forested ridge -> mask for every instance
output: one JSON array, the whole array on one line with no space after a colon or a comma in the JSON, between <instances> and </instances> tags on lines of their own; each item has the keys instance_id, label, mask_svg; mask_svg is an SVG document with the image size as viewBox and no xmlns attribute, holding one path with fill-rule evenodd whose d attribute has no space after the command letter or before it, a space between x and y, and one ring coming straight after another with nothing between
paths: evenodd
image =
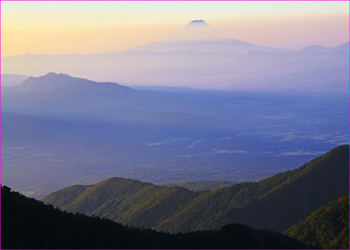
<instances>
[{"instance_id":1,"label":"forested ridge","mask_svg":"<svg viewBox=\"0 0 350 250\"><path fill-rule=\"evenodd\" d=\"M264 230L258 230L239 224L235 224L227 225L220 230L173 234L167 233L163 233L148 229L143 229L124 226L108 219L103 219L84 215L65 212L51 206L38 201L32 198L28 198L18 193L11 191L10 188L1 186L1 199L2 205L1 216L2 220L1 225L1 246L5 249L36 249L40 248L51 249L60 248L75 249L84 248L88 249L129 248L229 248L304 248L307 246L296 240L275 232Z\"/></svg>"},{"instance_id":2,"label":"forested ridge","mask_svg":"<svg viewBox=\"0 0 350 250\"><path fill-rule=\"evenodd\" d=\"M317 247L329 249L349 249L349 196L344 196L335 201L330 202L316 211L306 218L289 228L284 234L299 240L313 247Z\"/></svg>"},{"instance_id":3,"label":"forested ridge","mask_svg":"<svg viewBox=\"0 0 350 250\"><path fill-rule=\"evenodd\" d=\"M44 203L52 204L68 211L109 218L120 223L135 226L155 229L160 231L175 232L186 232L190 231L218 229L227 224L238 223L261 229L267 229L282 232L308 216L313 212L329 202L349 194L349 145L342 145L292 171L282 172L258 182L249 182L236 184L209 192L195 192L179 187L165 187L128 179L118 178L112 178L95 185L84 186L78 185L69 187L52 193L43 199Z\"/></svg>"}]
</instances>

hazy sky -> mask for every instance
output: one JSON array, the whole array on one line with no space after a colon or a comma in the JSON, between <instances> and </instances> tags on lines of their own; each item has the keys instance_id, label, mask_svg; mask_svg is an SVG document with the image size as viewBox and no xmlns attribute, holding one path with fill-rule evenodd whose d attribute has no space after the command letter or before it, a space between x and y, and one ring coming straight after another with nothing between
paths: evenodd
<instances>
[{"instance_id":1,"label":"hazy sky","mask_svg":"<svg viewBox=\"0 0 350 250\"><path fill-rule=\"evenodd\" d=\"M336 46L349 40L349 1L309 2L278 2L274 1L266 2L200 2L101 2L27 2L19 1L15 2L1 1L1 50L2 56L17 55L25 53L44 54L85 53L95 53L108 52L128 48L161 39L169 35L194 19L203 19L212 26L222 32L234 38L257 44L283 48L298 49L311 45Z\"/></svg>"}]
</instances>

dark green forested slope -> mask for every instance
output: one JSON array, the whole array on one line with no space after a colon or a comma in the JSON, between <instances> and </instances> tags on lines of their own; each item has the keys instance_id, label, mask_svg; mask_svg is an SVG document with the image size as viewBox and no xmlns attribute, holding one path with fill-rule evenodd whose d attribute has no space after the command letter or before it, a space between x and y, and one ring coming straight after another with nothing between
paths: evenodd
<instances>
[{"instance_id":1,"label":"dark green forested slope","mask_svg":"<svg viewBox=\"0 0 350 250\"><path fill-rule=\"evenodd\" d=\"M297 239L313 247L320 247L330 249L349 249L349 196L345 196L338 199L338 200L330 202L327 205L322 207L303 220L289 228L284 234Z\"/></svg>"},{"instance_id":2,"label":"dark green forested slope","mask_svg":"<svg viewBox=\"0 0 350 250\"><path fill-rule=\"evenodd\" d=\"M282 232L330 201L335 200L344 195L348 195L349 179L349 145L342 145L294 170L280 173L259 182L243 183L237 184L210 192L193 192L183 188L175 187L164 187L118 178L113 178L92 186L74 186L53 193L44 198L44 202L58 206L68 211L79 212L91 215L105 216L119 222L131 225L148 227L159 230L172 232L217 229L229 223L238 223L262 229L268 229Z\"/></svg>"},{"instance_id":3,"label":"dark green forested slope","mask_svg":"<svg viewBox=\"0 0 350 250\"><path fill-rule=\"evenodd\" d=\"M172 216L189 202L200 194L180 187L168 187L158 186L134 180L119 178L112 178L95 185L89 186L84 186L78 185L66 188L51 194L43 199L44 203L52 204L71 212L78 212L86 214L109 218L121 223L131 225L148 228L154 228L164 220Z\"/></svg>"},{"instance_id":4,"label":"dark green forested slope","mask_svg":"<svg viewBox=\"0 0 350 250\"><path fill-rule=\"evenodd\" d=\"M282 232L325 204L349 193L349 145L338 147L295 170L278 174L257 183L244 183L238 184L199 196L193 200L190 205L171 218L157 228L164 229L169 229L174 228L173 225L180 225L174 230L194 230L193 225L198 229L209 229L216 228L228 223L240 223L258 228L264 228ZM196 218L194 222L192 218Z\"/></svg>"},{"instance_id":5,"label":"dark green forested slope","mask_svg":"<svg viewBox=\"0 0 350 250\"><path fill-rule=\"evenodd\" d=\"M171 183L166 183L161 185L166 186L177 186L185 188L192 191L212 191L221 188L233 185L235 183L229 182L225 182L215 181L213 182L191 182Z\"/></svg>"},{"instance_id":6,"label":"dark green forested slope","mask_svg":"<svg viewBox=\"0 0 350 250\"><path fill-rule=\"evenodd\" d=\"M275 232L263 230L258 230L245 226L237 224L228 225L224 227L219 231L207 231L173 235L166 233L160 233L153 230L148 230L125 227L117 223L107 219L93 218L85 215L63 212L50 206L45 205L41 202L31 199L12 191L7 187L2 187L1 190L1 247L4 249L11 249L15 248L20 249L36 249L40 248L49 249L65 248L70 249L76 249L83 248L88 249L95 248L99 249L116 248L218 248L305 248L305 245L293 239Z\"/></svg>"}]
</instances>

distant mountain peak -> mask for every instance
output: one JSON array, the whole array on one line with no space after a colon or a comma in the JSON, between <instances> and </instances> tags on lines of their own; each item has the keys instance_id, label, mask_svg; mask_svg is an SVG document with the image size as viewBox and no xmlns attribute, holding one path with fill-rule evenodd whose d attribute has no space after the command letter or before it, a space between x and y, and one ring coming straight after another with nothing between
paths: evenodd
<instances>
[{"instance_id":1,"label":"distant mountain peak","mask_svg":"<svg viewBox=\"0 0 350 250\"><path fill-rule=\"evenodd\" d=\"M99 91L95 88L98 86L99 90L103 90L108 89L108 91L115 91L115 90L119 91L122 89L128 91L132 90L131 88L114 83L110 82L96 82L86 79L77 77L73 77L67 74L61 73L50 72L45 75L37 77L30 77L26 80L22 82L19 86L22 90L41 91L39 92L46 91L51 91L55 90L66 91L72 91L73 89L77 91L85 91L89 88L93 88L93 91Z\"/></svg>"},{"instance_id":2,"label":"distant mountain peak","mask_svg":"<svg viewBox=\"0 0 350 250\"><path fill-rule=\"evenodd\" d=\"M45 75L41 76L42 77L46 77L44 78L51 77L49 78L54 77L67 77L74 78L71 76L66 74L60 73L50 72Z\"/></svg>"},{"instance_id":3,"label":"distant mountain peak","mask_svg":"<svg viewBox=\"0 0 350 250\"><path fill-rule=\"evenodd\" d=\"M196 52L221 53L236 53L243 54L253 51L274 51L276 49L253 44L235 39L223 33L212 26L202 19L195 19L183 26L179 29L160 40L133 48L129 49L129 51L141 51L164 52L186 51L190 53L194 51Z\"/></svg>"},{"instance_id":4,"label":"distant mountain peak","mask_svg":"<svg viewBox=\"0 0 350 250\"><path fill-rule=\"evenodd\" d=\"M214 28L206 22L204 20L200 19L201 20L192 20L191 22L184 26L182 28L165 39L165 41L206 41L223 40L232 39Z\"/></svg>"},{"instance_id":5,"label":"distant mountain peak","mask_svg":"<svg viewBox=\"0 0 350 250\"><path fill-rule=\"evenodd\" d=\"M193 25L208 25L204 20L200 19L201 20L193 20L186 26Z\"/></svg>"}]
</instances>

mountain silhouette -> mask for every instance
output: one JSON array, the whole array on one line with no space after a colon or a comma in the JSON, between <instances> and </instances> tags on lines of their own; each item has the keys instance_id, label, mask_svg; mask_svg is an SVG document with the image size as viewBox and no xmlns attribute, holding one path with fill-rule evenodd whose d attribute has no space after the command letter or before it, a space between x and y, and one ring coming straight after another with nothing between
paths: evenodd
<instances>
[{"instance_id":1,"label":"mountain silhouette","mask_svg":"<svg viewBox=\"0 0 350 250\"><path fill-rule=\"evenodd\" d=\"M38 77L30 77L22 82L22 83L17 87L23 91L39 92L56 91L79 91L83 92L92 91L100 91L107 92L111 91L113 92L128 91L132 91L132 89L115 83L109 82L102 82L98 83L93 81L81 78L71 76L66 74L50 72L45 75Z\"/></svg>"},{"instance_id":2,"label":"mountain silhouette","mask_svg":"<svg viewBox=\"0 0 350 250\"><path fill-rule=\"evenodd\" d=\"M2 73L33 75L42 75L52 71L81 76L100 81L111 81L131 85L145 86L154 85L199 88L278 92L299 91L310 93L349 93L349 47L346 43L335 48L323 48L316 45L303 50L288 50L273 48L242 41L224 34L203 20L194 20L188 24L164 38L153 42L124 50L112 51L108 53L96 54L40 55L27 54L2 58Z\"/></svg>"},{"instance_id":3,"label":"mountain silhouette","mask_svg":"<svg viewBox=\"0 0 350 250\"><path fill-rule=\"evenodd\" d=\"M1 199L2 205L1 214L2 218L1 225L1 246L5 249L114 249L118 248L123 249L129 248L134 249L178 249L182 248L187 249L195 248L199 249L210 248L219 249L228 248L265 248L269 249L274 248L305 248L306 245L296 240L275 232L264 230L257 230L243 225L235 224L227 225L218 231L207 231L173 235L168 233L163 233L148 229L130 228L109 220L77 214L68 213L43 204L35 199L31 199L12 191L9 187L1 186Z\"/></svg>"},{"instance_id":4,"label":"mountain silhouette","mask_svg":"<svg viewBox=\"0 0 350 250\"><path fill-rule=\"evenodd\" d=\"M129 51L140 51L144 50L147 51L160 52L183 51L193 50L199 52L222 53L246 53L254 51L273 51L278 49L276 49L249 43L232 38L218 31L203 20L193 20L191 22L167 37L159 41L129 49Z\"/></svg>"}]
</instances>

